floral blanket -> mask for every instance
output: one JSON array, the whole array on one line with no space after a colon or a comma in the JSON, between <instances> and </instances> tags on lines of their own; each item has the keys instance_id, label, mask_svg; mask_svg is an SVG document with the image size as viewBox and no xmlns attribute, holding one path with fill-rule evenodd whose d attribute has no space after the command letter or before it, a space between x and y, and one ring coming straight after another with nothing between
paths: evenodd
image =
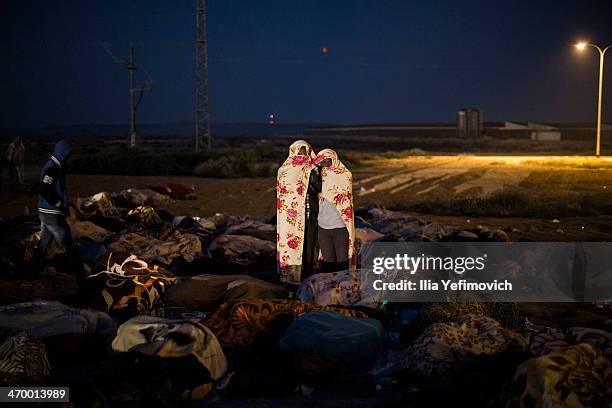
<instances>
[{"instance_id":1,"label":"floral blanket","mask_svg":"<svg viewBox=\"0 0 612 408\"><path fill-rule=\"evenodd\" d=\"M334 273L322 273L316 274L303 281L297 292L298 299L308 303L314 303L320 305L341 305L345 306L358 305L364 305L362 297L361 277L360 272L343 271ZM374 302L367 306L375 306L377 302Z\"/></svg>"},{"instance_id":2,"label":"floral blanket","mask_svg":"<svg viewBox=\"0 0 612 408\"><path fill-rule=\"evenodd\" d=\"M513 345L522 348L526 347L526 340L519 334L503 328L495 319L479 315L468 314L451 323L436 323L428 327L404 352L403 368L409 368L427 377L438 378L447 378L465 362L475 356L483 354L493 355L504 351Z\"/></svg>"},{"instance_id":3,"label":"floral blanket","mask_svg":"<svg viewBox=\"0 0 612 408\"><path fill-rule=\"evenodd\" d=\"M315 164L327 159L331 159L331 166L327 167L322 167L322 190L320 196L321 202L325 199L334 204L342 218L347 228L349 237L348 248L349 270L353 270L356 268L357 260L355 248L355 235L354 214L352 188L352 174L344 164L339 160L336 152L330 149L324 149L319 153L315 159Z\"/></svg>"},{"instance_id":4,"label":"floral blanket","mask_svg":"<svg viewBox=\"0 0 612 408\"><path fill-rule=\"evenodd\" d=\"M612 407L612 366L609 360L603 356L601 350L585 343L563 348L546 355L525 361L517 370L512 384L508 387L507 406L565 407Z\"/></svg>"},{"instance_id":5,"label":"floral blanket","mask_svg":"<svg viewBox=\"0 0 612 408\"><path fill-rule=\"evenodd\" d=\"M290 146L289 155L278 171L276 190L277 194L276 208L277 212L277 258L281 282L299 283L301 274L305 223L306 200L310 173L313 168L312 162L314 155L312 148L306 141L300 140L295 142Z\"/></svg>"}]
</instances>

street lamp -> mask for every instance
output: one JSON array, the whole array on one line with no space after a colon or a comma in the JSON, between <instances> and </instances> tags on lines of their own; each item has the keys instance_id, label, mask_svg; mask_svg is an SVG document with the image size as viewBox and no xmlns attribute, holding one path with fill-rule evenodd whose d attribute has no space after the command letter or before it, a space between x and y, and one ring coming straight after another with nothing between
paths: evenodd
<instances>
[{"instance_id":1,"label":"street lamp","mask_svg":"<svg viewBox=\"0 0 612 408\"><path fill-rule=\"evenodd\" d=\"M583 51L588 47L592 47L597 49L600 55L599 74L598 108L597 123L597 133L596 152L596 156L599 157L600 155L601 129L601 122L602 100L603 74L604 62L604 58L605 54L608 49L612 48L612 45L610 45L602 49L602 48L594 44L582 41L574 45L579 51Z\"/></svg>"}]
</instances>

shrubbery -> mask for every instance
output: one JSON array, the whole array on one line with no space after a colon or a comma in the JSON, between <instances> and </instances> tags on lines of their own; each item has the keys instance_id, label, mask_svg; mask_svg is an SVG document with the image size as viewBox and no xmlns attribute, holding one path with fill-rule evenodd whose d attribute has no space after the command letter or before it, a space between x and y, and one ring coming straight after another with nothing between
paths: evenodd
<instances>
[{"instance_id":1,"label":"shrubbery","mask_svg":"<svg viewBox=\"0 0 612 408\"><path fill-rule=\"evenodd\" d=\"M145 151L122 149L114 149L88 154L77 153L69 160L69 172L75 173L86 174L127 175L186 175L191 174L193 166L190 162L198 159L185 157L181 154L156 153Z\"/></svg>"},{"instance_id":2,"label":"shrubbery","mask_svg":"<svg viewBox=\"0 0 612 408\"><path fill-rule=\"evenodd\" d=\"M413 148L408 150L394 151L387 151L380 154L380 157L390 159L398 159L407 157L412 156L427 156L427 153L423 150L419 148Z\"/></svg>"},{"instance_id":3,"label":"shrubbery","mask_svg":"<svg viewBox=\"0 0 612 408\"><path fill-rule=\"evenodd\" d=\"M86 155L79 149L71 159L69 165L69 171L73 173L86 174L131 175L194 175L202 177L234 178L249 177L268 177L275 176L278 168L283 162L287 155L287 150L282 148L270 146L226 148L205 152L197 153L186 151L171 151L161 152L146 148L130 149L115 147L108 147L97 150L88 149ZM340 156L343 161L349 168L353 168L359 164L360 156L343 152Z\"/></svg>"}]
</instances>

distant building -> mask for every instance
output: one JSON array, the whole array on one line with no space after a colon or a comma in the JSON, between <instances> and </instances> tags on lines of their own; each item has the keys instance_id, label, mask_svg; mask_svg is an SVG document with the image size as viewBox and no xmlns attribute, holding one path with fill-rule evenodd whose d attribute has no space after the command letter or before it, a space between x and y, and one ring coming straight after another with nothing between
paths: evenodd
<instances>
[{"instance_id":1,"label":"distant building","mask_svg":"<svg viewBox=\"0 0 612 408\"><path fill-rule=\"evenodd\" d=\"M502 122L481 122L480 127L476 126L476 122L469 128L465 124L467 130L461 130L463 120L458 111L457 123L413 123L395 124L337 125L318 126L304 129L307 135L320 136L378 136L383 137L387 136L411 138L476 138L480 136L501 139L519 139L539 141L594 140L596 135L595 123L542 123L506 121ZM612 141L612 124L602 124L602 140L606 142ZM482 120L482 114L474 115L472 121ZM467 122L467 113L465 118Z\"/></svg>"},{"instance_id":2,"label":"distant building","mask_svg":"<svg viewBox=\"0 0 612 408\"><path fill-rule=\"evenodd\" d=\"M592 123L548 123L546 124L558 128L562 135L560 140L595 140L596 134L596 127L594 122ZM612 125L610 124L602 123L601 135L603 141L612 142Z\"/></svg>"},{"instance_id":3,"label":"distant building","mask_svg":"<svg viewBox=\"0 0 612 408\"><path fill-rule=\"evenodd\" d=\"M513 122L504 122L503 126L491 126L487 128L486 135L490 137L526 139L530 139L536 141L561 141L561 133L558 128L553 126L529 122L525 123Z\"/></svg>"},{"instance_id":4,"label":"distant building","mask_svg":"<svg viewBox=\"0 0 612 408\"><path fill-rule=\"evenodd\" d=\"M528 123L527 127L531 130L531 140L544 141L561 141L561 133L558 128L549 125L545 125L536 123Z\"/></svg>"},{"instance_id":5,"label":"distant building","mask_svg":"<svg viewBox=\"0 0 612 408\"><path fill-rule=\"evenodd\" d=\"M528 139L536 141L556 141L579 140L594 140L596 133L596 129L593 124L575 123L548 123L544 124L529 122L507 122L486 123L485 128L484 135L493 138L516 139ZM612 140L612 126L603 123L602 128L602 140Z\"/></svg>"},{"instance_id":6,"label":"distant building","mask_svg":"<svg viewBox=\"0 0 612 408\"><path fill-rule=\"evenodd\" d=\"M455 123L413 123L411 124L379 124L357 125L335 125L310 127L305 129L306 135L327 136L335 135L336 136L348 135L355 136L394 136L438 138L456 137L457 127Z\"/></svg>"}]
</instances>

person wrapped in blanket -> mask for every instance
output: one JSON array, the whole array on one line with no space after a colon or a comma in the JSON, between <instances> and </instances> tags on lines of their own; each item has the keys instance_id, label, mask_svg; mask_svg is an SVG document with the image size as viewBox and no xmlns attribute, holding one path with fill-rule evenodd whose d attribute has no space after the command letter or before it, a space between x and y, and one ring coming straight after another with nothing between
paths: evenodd
<instances>
[{"instance_id":1,"label":"person wrapped in blanket","mask_svg":"<svg viewBox=\"0 0 612 408\"><path fill-rule=\"evenodd\" d=\"M33 260L33 275L38 273L43 269L46 253L54 238L63 248L67 255L71 271L76 274L79 283L83 283L86 273L78 251L71 234L70 227L66 220L69 202L66 189L65 174L65 164L72 152L70 144L65 140L60 140L55 146L53 153L42 168L38 188L38 209L41 226L40 239Z\"/></svg>"},{"instance_id":2,"label":"person wrapped in blanket","mask_svg":"<svg viewBox=\"0 0 612 408\"><path fill-rule=\"evenodd\" d=\"M319 210L317 219L318 225L318 242L323 260L321 272L333 272L345 270L354 270L356 266L354 217L352 189L352 174L348 169L339 159L336 152L330 149L323 149L317 156L314 161L320 172L322 179L322 188L319 197Z\"/></svg>"},{"instance_id":3,"label":"person wrapped in blanket","mask_svg":"<svg viewBox=\"0 0 612 408\"><path fill-rule=\"evenodd\" d=\"M88 277L100 289L98 301L103 300L105 304L107 312L113 316L121 319L137 315L149 315L158 313L158 307L161 303L165 290L176 282L174 274L156 265L150 265L139 257L128 252L110 252L99 258L92 274Z\"/></svg>"},{"instance_id":4,"label":"person wrapped in blanket","mask_svg":"<svg viewBox=\"0 0 612 408\"><path fill-rule=\"evenodd\" d=\"M315 156L312 147L306 141L298 140L289 147L289 155L278 171L277 184L277 264L281 282L293 284L299 284L302 279L311 275L316 258L317 228L317 219L319 203L318 196L321 189L321 176L312 162Z\"/></svg>"}]
</instances>

